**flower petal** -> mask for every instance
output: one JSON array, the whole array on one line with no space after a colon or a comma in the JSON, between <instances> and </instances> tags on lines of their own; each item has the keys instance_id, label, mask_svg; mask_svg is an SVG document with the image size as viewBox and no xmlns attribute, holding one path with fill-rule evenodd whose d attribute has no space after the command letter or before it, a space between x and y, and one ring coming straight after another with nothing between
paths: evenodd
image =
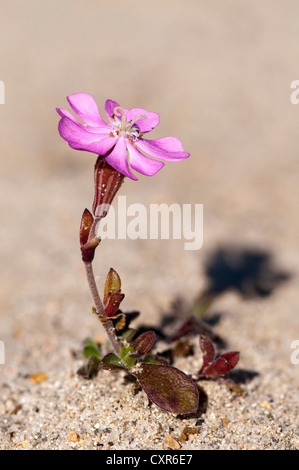
<instances>
[{"instance_id":1,"label":"flower petal","mask_svg":"<svg viewBox=\"0 0 299 470\"><path fill-rule=\"evenodd\" d=\"M88 144L84 143L73 142L69 142L69 146L74 149L79 150L87 151L98 154L99 155L105 155L115 144L117 140L117 138L113 138L109 136L106 136L98 140Z\"/></svg>"},{"instance_id":2,"label":"flower petal","mask_svg":"<svg viewBox=\"0 0 299 470\"><path fill-rule=\"evenodd\" d=\"M56 108L56 110L61 117L66 117L70 119L78 125L82 127L87 131L91 133L105 133L109 134L111 130L111 126L107 125L109 124L103 123L106 125L102 126L86 126L82 124L68 111L64 109L58 108Z\"/></svg>"},{"instance_id":3,"label":"flower petal","mask_svg":"<svg viewBox=\"0 0 299 470\"><path fill-rule=\"evenodd\" d=\"M59 121L58 128L60 134L62 138L68 142L76 142L84 144L85 143L93 143L96 139L95 134L88 132L84 126L74 120L70 119L69 117L65 116Z\"/></svg>"},{"instance_id":4,"label":"flower petal","mask_svg":"<svg viewBox=\"0 0 299 470\"><path fill-rule=\"evenodd\" d=\"M97 134L88 131L89 128L85 127L79 123L65 116L60 121L58 125L58 129L60 134L63 139L67 141L72 148L79 150L84 150L96 153L100 155L105 155L115 144L117 139L112 137L108 134L99 133Z\"/></svg>"},{"instance_id":5,"label":"flower petal","mask_svg":"<svg viewBox=\"0 0 299 470\"><path fill-rule=\"evenodd\" d=\"M145 133L149 132L155 128L159 123L160 117L159 119L159 114L152 112L150 112L144 109L140 108L133 108L129 110L126 110L126 115L128 123L129 122L135 120L137 117L142 116L146 116L146 118L141 118L136 121L135 122L141 131L141 132Z\"/></svg>"},{"instance_id":6,"label":"flower petal","mask_svg":"<svg viewBox=\"0 0 299 470\"><path fill-rule=\"evenodd\" d=\"M64 109L58 108L56 108L57 113L62 117L67 117L73 121L76 122L78 122L76 118L68 111Z\"/></svg>"},{"instance_id":7,"label":"flower petal","mask_svg":"<svg viewBox=\"0 0 299 470\"><path fill-rule=\"evenodd\" d=\"M110 100L106 100L105 105L105 111L107 116L110 121L112 120L111 116L114 112L114 110L116 107L120 107L118 103L114 101L109 99ZM121 115L122 114L118 113L119 117L121 117Z\"/></svg>"},{"instance_id":8,"label":"flower petal","mask_svg":"<svg viewBox=\"0 0 299 470\"><path fill-rule=\"evenodd\" d=\"M117 141L115 146L110 154L106 157L106 161L114 168L121 173L130 178L134 180L138 180L138 178L130 171L129 166L127 160L127 151L126 140L121 137Z\"/></svg>"},{"instance_id":9,"label":"flower petal","mask_svg":"<svg viewBox=\"0 0 299 470\"><path fill-rule=\"evenodd\" d=\"M154 140L138 139L137 145L139 150L146 154L165 161L180 161L190 156L190 154L184 151L182 144L180 140L174 137L166 137Z\"/></svg>"},{"instance_id":10,"label":"flower petal","mask_svg":"<svg viewBox=\"0 0 299 470\"><path fill-rule=\"evenodd\" d=\"M85 126L84 124L78 123L80 125L88 132L94 134L110 134L111 130L111 126L110 126L106 124L102 126Z\"/></svg>"},{"instance_id":11,"label":"flower petal","mask_svg":"<svg viewBox=\"0 0 299 470\"><path fill-rule=\"evenodd\" d=\"M96 103L93 97L86 93L76 93L66 97L70 105L83 122L92 126L103 126L101 125L108 126L105 122L101 117Z\"/></svg>"},{"instance_id":12,"label":"flower petal","mask_svg":"<svg viewBox=\"0 0 299 470\"><path fill-rule=\"evenodd\" d=\"M129 158L130 166L135 170L144 175L152 176L158 172L164 165L164 163L147 157L140 152L135 146L131 144L128 144Z\"/></svg>"}]
</instances>

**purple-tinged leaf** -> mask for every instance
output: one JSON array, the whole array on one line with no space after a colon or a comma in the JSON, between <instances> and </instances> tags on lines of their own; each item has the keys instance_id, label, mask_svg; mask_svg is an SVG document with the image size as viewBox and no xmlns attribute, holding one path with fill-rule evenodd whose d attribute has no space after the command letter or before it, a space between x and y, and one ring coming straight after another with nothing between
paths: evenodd
<instances>
[{"instance_id":1,"label":"purple-tinged leaf","mask_svg":"<svg viewBox=\"0 0 299 470\"><path fill-rule=\"evenodd\" d=\"M132 356L136 357L144 355L151 349L155 341L156 337L155 333L152 331L146 331L137 337L133 343L134 351L135 351L133 355Z\"/></svg>"},{"instance_id":2,"label":"purple-tinged leaf","mask_svg":"<svg viewBox=\"0 0 299 470\"><path fill-rule=\"evenodd\" d=\"M189 376L174 367L167 365L160 365L143 363L130 372L136 377L142 388L152 402L165 411L175 414L191 414L197 411L199 404L199 392L196 384Z\"/></svg>"},{"instance_id":3,"label":"purple-tinged leaf","mask_svg":"<svg viewBox=\"0 0 299 470\"><path fill-rule=\"evenodd\" d=\"M210 339L205 336L201 335L200 336L200 347L203 354L203 364L200 373L206 369L214 360L216 353L214 345Z\"/></svg>"},{"instance_id":4,"label":"purple-tinged leaf","mask_svg":"<svg viewBox=\"0 0 299 470\"><path fill-rule=\"evenodd\" d=\"M191 317L190 317L179 327L177 331L167 338L166 338L169 343L177 340L189 334L197 334L198 332L197 323L195 319Z\"/></svg>"},{"instance_id":5,"label":"purple-tinged leaf","mask_svg":"<svg viewBox=\"0 0 299 470\"><path fill-rule=\"evenodd\" d=\"M203 335L208 337L215 341L219 341L219 339L214 333L207 323L201 320L197 320L193 317L189 317L178 329L175 333L166 338L166 341L169 343L173 342L186 336L193 335Z\"/></svg>"},{"instance_id":6,"label":"purple-tinged leaf","mask_svg":"<svg viewBox=\"0 0 299 470\"><path fill-rule=\"evenodd\" d=\"M224 353L219 357L209 366L205 369L203 370L203 374L208 377L223 376L230 372L237 364L239 360L239 352L237 352L233 351L233 352Z\"/></svg>"}]
</instances>

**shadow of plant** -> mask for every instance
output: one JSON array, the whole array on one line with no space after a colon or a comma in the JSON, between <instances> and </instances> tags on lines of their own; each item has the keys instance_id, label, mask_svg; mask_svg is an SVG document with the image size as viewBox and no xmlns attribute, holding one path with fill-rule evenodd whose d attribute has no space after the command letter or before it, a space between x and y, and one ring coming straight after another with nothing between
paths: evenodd
<instances>
[{"instance_id":1,"label":"shadow of plant","mask_svg":"<svg viewBox=\"0 0 299 470\"><path fill-rule=\"evenodd\" d=\"M220 247L211 253L205 264L205 271L208 281L208 286L205 293L206 296L212 296L219 295L228 290L233 290L245 298L264 297L271 295L278 285L290 279L290 273L277 269L274 264L272 255L267 251L255 249L228 247Z\"/></svg>"}]
</instances>

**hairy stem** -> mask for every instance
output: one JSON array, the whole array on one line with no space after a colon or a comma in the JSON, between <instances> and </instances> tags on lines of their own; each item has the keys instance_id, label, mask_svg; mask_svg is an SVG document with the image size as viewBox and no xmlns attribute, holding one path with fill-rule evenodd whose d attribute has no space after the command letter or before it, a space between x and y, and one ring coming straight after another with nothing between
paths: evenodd
<instances>
[{"instance_id":1,"label":"hairy stem","mask_svg":"<svg viewBox=\"0 0 299 470\"><path fill-rule=\"evenodd\" d=\"M102 316L106 316L103 304L99 295L93 271L92 262L84 262L86 273L88 283L97 313ZM112 321L108 321L102 324L107 334L113 348L116 354L119 355L121 345L118 341Z\"/></svg>"},{"instance_id":2,"label":"hairy stem","mask_svg":"<svg viewBox=\"0 0 299 470\"><path fill-rule=\"evenodd\" d=\"M95 306L96 310L99 315L105 315L105 312L104 307L98 292L97 286L95 280L92 264L92 262L85 262L85 267L87 279L89 287Z\"/></svg>"},{"instance_id":3,"label":"hairy stem","mask_svg":"<svg viewBox=\"0 0 299 470\"><path fill-rule=\"evenodd\" d=\"M94 170L95 194L93 204L93 210L94 218L89 214L85 214L86 218L81 222L83 237L83 241L81 241L82 258L84 262L88 283L97 313L100 320L105 319L102 323L110 341L116 354L119 355L121 345L119 342L112 322L106 314L104 306L101 300L95 280L92 264L95 250L101 240L96 234L97 226L101 219L106 216L113 199L124 179L124 175L120 173L108 164L103 156L99 156L96 162ZM86 222L89 227L91 217L92 223L89 232L87 241L85 240Z\"/></svg>"}]
</instances>

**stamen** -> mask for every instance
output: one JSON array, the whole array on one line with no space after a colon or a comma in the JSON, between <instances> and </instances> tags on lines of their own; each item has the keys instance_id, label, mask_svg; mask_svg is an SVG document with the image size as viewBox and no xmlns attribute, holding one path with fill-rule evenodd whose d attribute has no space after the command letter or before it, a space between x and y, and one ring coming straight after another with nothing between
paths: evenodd
<instances>
[{"instance_id":1,"label":"stamen","mask_svg":"<svg viewBox=\"0 0 299 470\"><path fill-rule=\"evenodd\" d=\"M127 118L124 109L120 107L115 107L110 117L115 120L112 124L112 126L117 129L112 134L120 136L120 135L125 136L129 138L132 142L139 138L142 134L137 124L134 123L140 119L145 119L149 116L145 115L140 115L131 121L127 123ZM121 114L121 118L117 116L117 112Z\"/></svg>"}]
</instances>

